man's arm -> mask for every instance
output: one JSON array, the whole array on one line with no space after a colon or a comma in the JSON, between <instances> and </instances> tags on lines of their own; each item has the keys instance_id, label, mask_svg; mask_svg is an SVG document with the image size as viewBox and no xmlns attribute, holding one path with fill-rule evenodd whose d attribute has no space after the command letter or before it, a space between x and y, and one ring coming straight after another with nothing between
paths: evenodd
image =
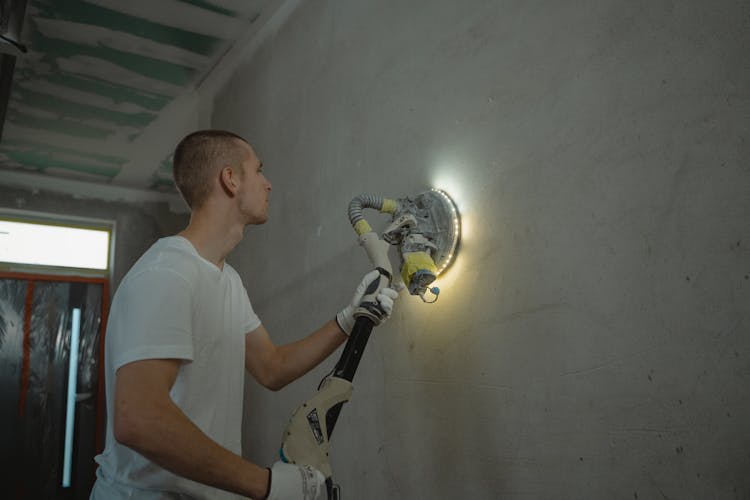
<instances>
[{"instance_id":1,"label":"man's arm","mask_svg":"<svg viewBox=\"0 0 750 500\"><path fill-rule=\"evenodd\" d=\"M269 485L269 472L222 447L207 436L177 407L169 396L169 392L176 378L181 361L173 359L153 359L134 362L124 365L116 371L114 422L114 432L116 440L133 449L162 467L186 478L218 488L254 498L263 498Z\"/></svg>"},{"instance_id":2,"label":"man's arm","mask_svg":"<svg viewBox=\"0 0 750 500\"><path fill-rule=\"evenodd\" d=\"M330 355L337 348L346 341L348 337L339 327L335 320L331 320L307 337L292 343L280 346L273 345L268 333L262 325L246 335L246 353L245 362L246 368L260 384L275 391L280 389L309 371Z\"/></svg>"},{"instance_id":3,"label":"man's arm","mask_svg":"<svg viewBox=\"0 0 750 500\"><path fill-rule=\"evenodd\" d=\"M368 286L382 277L377 269L366 274L358 286L349 305L336 315L336 319L328 322L308 336L298 341L280 346L275 345L262 325L246 335L245 368L263 385L272 390L278 390L303 375L316 366L347 340L355 322L354 313L365 295ZM385 315L380 323L386 320L392 312L394 301L398 296L398 291L386 287L379 290L376 299Z\"/></svg>"}]
</instances>

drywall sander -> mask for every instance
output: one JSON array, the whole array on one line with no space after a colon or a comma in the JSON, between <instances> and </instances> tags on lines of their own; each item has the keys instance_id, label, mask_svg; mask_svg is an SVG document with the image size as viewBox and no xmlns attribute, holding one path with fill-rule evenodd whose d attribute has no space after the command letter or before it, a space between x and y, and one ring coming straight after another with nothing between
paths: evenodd
<instances>
[{"instance_id":1,"label":"drywall sander","mask_svg":"<svg viewBox=\"0 0 750 500\"><path fill-rule=\"evenodd\" d=\"M372 282L355 314L356 322L342 353L331 374L325 377L312 397L295 410L283 434L280 455L282 460L289 463L310 465L321 471L326 478L328 500L341 500L341 490L333 481L330 459L330 438L344 403L350 400L353 390L352 382L373 327L379 325L384 316L376 297L382 288L393 285L394 280L400 280L411 295L417 295L425 302L431 303L436 301L440 292L438 287L430 287L438 276L450 265L455 258L460 238L460 219L455 204L444 191L430 190L413 197L391 199L370 195L358 195L349 204L349 219L374 268L380 272L380 279ZM392 220L379 237L362 214L367 207L392 216ZM391 245L399 247L400 265L400 276L394 277L388 251Z\"/></svg>"}]
</instances>

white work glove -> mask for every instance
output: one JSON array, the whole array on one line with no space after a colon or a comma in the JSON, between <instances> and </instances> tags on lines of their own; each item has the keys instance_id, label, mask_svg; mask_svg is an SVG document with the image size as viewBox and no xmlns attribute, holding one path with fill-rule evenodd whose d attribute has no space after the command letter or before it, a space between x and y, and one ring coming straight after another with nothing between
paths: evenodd
<instances>
[{"instance_id":1,"label":"white work glove","mask_svg":"<svg viewBox=\"0 0 750 500\"><path fill-rule=\"evenodd\" d=\"M352 298L351 303L336 315L336 320L340 328L348 335L350 335L355 323L354 313L361 302L369 285L380 277L380 273L377 269L366 274L358 286ZM392 288L382 288L376 297L378 302L385 313L385 317L381 319L380 325L389 318L393 309L394 301L398 296L398 292Z\"/></svg>"},{"instance_id":2,"label":"white work glove","mask_svg":"<svg viewBox=\"0 0 750 500\"><path fill-rule=\"evenodd\" d=\"M327 498L327 493L324 476L320 471L308 465L299 466L278 461L270 468L269 491L265 499L270 500L323 500Z\"/></svg>"}]
</instances>

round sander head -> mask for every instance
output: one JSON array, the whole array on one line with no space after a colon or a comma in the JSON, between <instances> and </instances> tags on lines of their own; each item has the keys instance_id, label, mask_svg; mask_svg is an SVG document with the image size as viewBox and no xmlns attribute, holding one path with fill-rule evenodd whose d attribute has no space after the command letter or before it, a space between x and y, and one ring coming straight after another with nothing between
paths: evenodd
<instances>
[{"instance_id":1,"label":"round sander head","mask_svg":"<svg viewBox=\"0 0 750 500\"><path fill-rule=\"evenodd\" d=\"M460 239L460 218L458 210L454 202L446 192L436 189L421 194L426 204L430 206L429 210L436 227L433 239L437 249L433 255L433 259L438 269L438 275L445 271L455 259Z\"/></svg>"}]
</instances>

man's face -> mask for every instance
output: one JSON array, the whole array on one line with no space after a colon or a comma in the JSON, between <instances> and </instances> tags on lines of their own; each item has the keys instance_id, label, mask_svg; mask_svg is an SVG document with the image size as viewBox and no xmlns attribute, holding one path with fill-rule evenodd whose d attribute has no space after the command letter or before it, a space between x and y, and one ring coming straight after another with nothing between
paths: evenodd
<instances>
[{"instance_id":1,"label":"man's face","mask_svg":"<svg viewBox=\"0 0 750 500\"><path fill-rule=\"evenodd\" d=\"M262 169L263 165L256 155L253 149L247 144L243 142L242 147L242 155L243 159L241 164L242 174L239 193L238 193L239 209L245 218L246 224L261 224L265 223L268 217L268 206L272 185L264 175Z\"/></svg>"}]
</instances>

